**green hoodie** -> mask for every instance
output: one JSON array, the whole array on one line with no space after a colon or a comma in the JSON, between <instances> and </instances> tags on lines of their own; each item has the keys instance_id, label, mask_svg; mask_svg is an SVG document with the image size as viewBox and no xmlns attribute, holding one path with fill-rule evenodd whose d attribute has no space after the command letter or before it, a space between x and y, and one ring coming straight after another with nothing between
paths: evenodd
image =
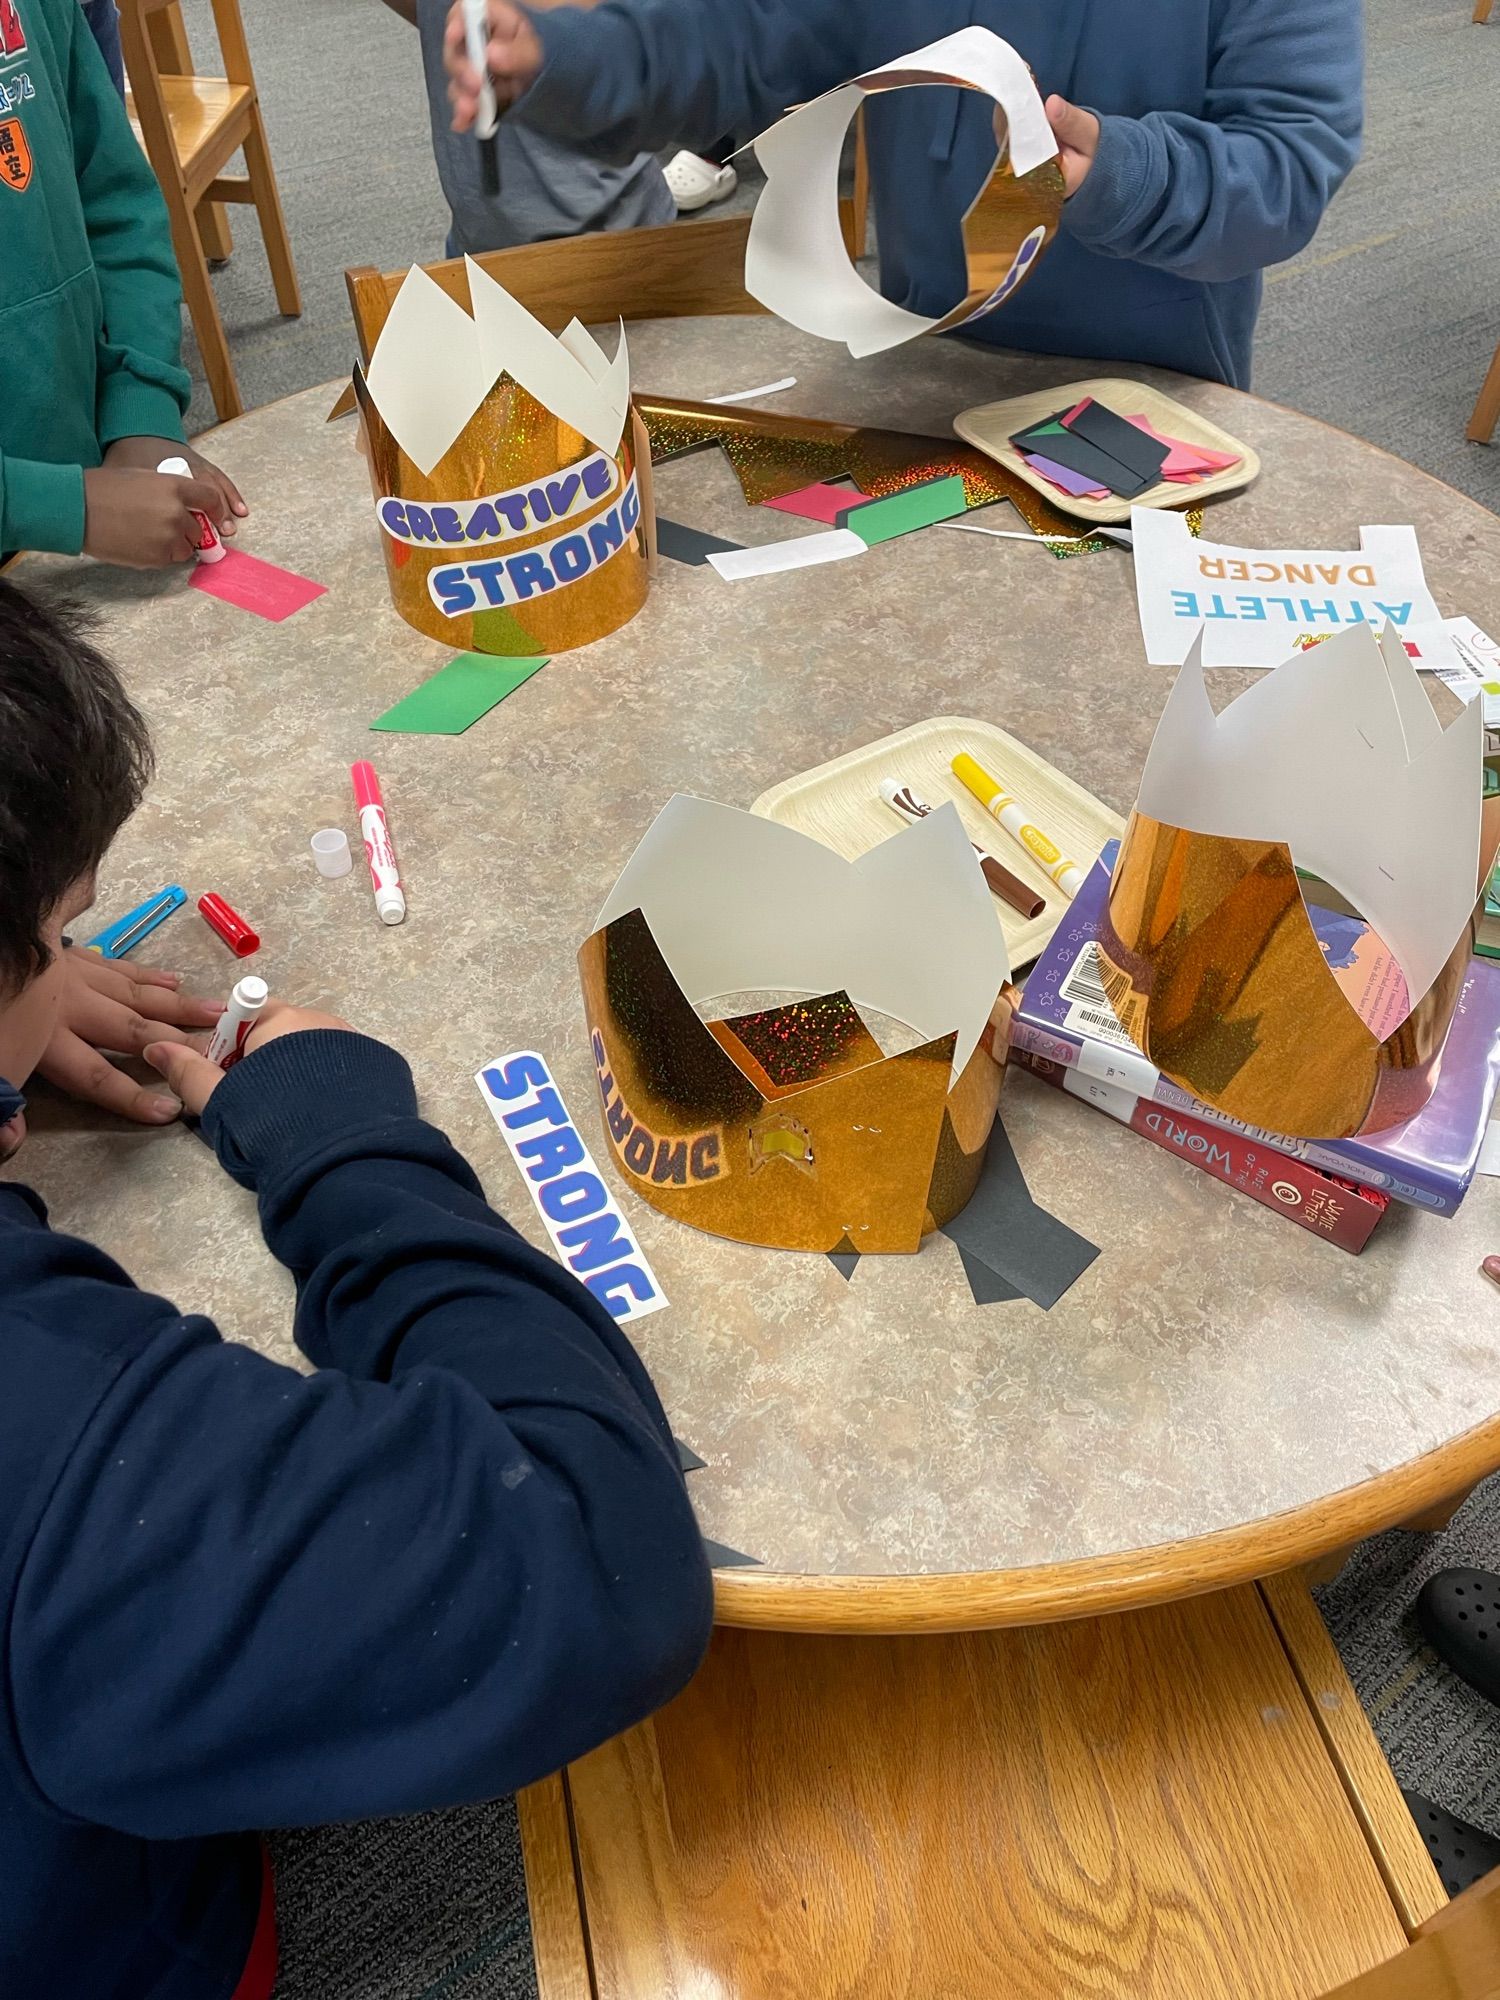
<instances>
[{"instance_id":1,"label":"green hoodie","mask_svg":"<svg viewBox=\"0 0 1500 2000\"><path fill-rule=\"evenodd\" d=\"M0 0L0 558L21 548L77 553L84 537L83 468L99 465L105 447L124 436L150 435L180 440L190 384L181 366L181 291L165 205L77 0Z\"/></svg>"}]
</instances>

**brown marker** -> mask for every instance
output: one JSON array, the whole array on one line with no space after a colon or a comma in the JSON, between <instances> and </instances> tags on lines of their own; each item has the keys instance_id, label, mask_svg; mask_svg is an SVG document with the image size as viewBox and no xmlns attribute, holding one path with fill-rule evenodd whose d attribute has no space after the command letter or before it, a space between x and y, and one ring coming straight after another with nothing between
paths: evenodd
<instances>
[{"instance_id":1,"label":"brown marker","mask_svg":"<svg viewBox=\"0 0 1500 2000\"><path fill-rule=\"evenodd\" d=\"M971 843L980 862L984 878L992 892L1027 919L1040 915L1046 906L1044 898L1004 867L975 843ZM879 789L882 800L906 821L915 822L929 815L933 809L908 786L902 786L892 778L881 781Z\"/></svg>"}]
</instances>

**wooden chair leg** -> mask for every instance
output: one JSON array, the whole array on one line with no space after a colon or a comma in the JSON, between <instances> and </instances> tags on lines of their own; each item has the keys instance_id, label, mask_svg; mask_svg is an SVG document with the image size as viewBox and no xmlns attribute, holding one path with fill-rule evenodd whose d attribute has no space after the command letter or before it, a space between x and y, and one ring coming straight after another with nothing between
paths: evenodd
<instances>
[{"instance_id":1,"label":"wooden chair leg","mask_svg":"<svg viewBox=\"0 0 1500 2000\"><path fill-rule=\"evenodd\" d=\"M243 405L217 300L212 287L197 218L182 196L170 203L173 238L187 306L219 421L225 421L243 414Z\"/></svg>"},{"instance_id":2,"label":"wooden chair leg","mask_svg":"<svg viewBox=\"0 0 1500 2000\"><path fill-rule=\"evenodd\" d=\"M206 257L212 263L221 263L229 260L233 250L233 239L226 206L219 203L203 202L198 209L198 226Z\"/></svg>"},{"instance_id":3,"label":"wooden chair leg","mask_svg":"<svg viewBox=\"0 0 1500 2000\"><path fill-rule=\"evenodd\" d=\"M1473 18L1474 24L1482 24L1488 21L1492 12L1493 0L1476 0Z\"/></svg>"},{"instance_id":4,"label":"wooden chair leg","mask_svg":"<svg viewBox=\"0 0 1500 2000\"><path fill-rule=\"evenodd\" d=\"M868 215L870 200L869 169L864 114L862 108L856 123L856 140L853 182L853 222L850 246L851 256L856 262L865 255L867 244Z\"/></svg>"},{"instance_id":5,"label":"wooden chair leg","mask_svg":"<svg viewBox=\"0 0 1500 2000\"><path fill-rule=\"evenodd\" d=\"M1500 345L1497 348L1475 406L1467 431L1468 439L1487 444L1492 440L1497 423L1500 419ZM1480 0L1488 12L1489 0Z\"/></svg>"},{"instance_id":6,"label":"wooden chair leg","mask_svg":"<svg viewBox=\"0 0 1500 2000\"><path fill-rule=\"evenodd\" d=\"M266 138L259 102L253 106L243 149L251 191L261 227L280 312L287 316L301 316L302 304L286 223Z\"/></svg>"}]
</instances>

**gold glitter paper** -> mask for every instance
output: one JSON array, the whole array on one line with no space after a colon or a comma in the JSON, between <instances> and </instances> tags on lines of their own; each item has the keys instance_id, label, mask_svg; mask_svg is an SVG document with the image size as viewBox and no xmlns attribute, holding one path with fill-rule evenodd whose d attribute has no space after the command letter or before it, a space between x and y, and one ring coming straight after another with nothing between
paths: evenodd
<instances>
[{"instance_id":1,"label":"gold glitter paper","mask_svg":"<svg viewBox=\"0 0 1500 2000\"><path fill-rule=\"evenodd\" d=\"M452 648L508 656L554 655L589 643L621 627L641 609L647 594L649 569L644 528L639 520L628 530L618 551L596 561L588 529L601 528L630 492L635 469L631 427L627 424L615 460L618 475L612 491L586 510L530 528L500 543L414 544L397 539L377 524L395 608L414 628ZM579 432L560 420L507 376L502 376L449 449L425 477L397 444L376 409L359 368L353 379L374 498L457 508L507 490L554 481L599 454ZM451 617L433 600L428 577L457 565L484 565L553 546L564 536L593 564L577 581L536 588L513 602L489 606L478 582L470 591L480 605Z\"/></svg>"},{"instance_id":2,"label":"gold glitter paper","mask_svg":"<svg viewBox=\"0 0 1500 2000\"><path fill-rule=\"evenodd\" d=\"M1312 928L1289 849L1282 844L1186 832L1135 811L1130 819L1115 868L1099 952L1104 987L1121 1022L1150 1060L1177 1084L1219 1112L1272 1132L1298 1138L1336 1139L1377 1132L1414 1116L1430 1095L1473 945L1473 925L1466 928L1432 987L1393 1034L1381 1042L1344 997Z\"/></svg>"},{"instance_id":3,"label":"gold glitter paper","mask_svg":"<svg viewBox=\"0 0 1500 2000\"><path fill-rule=\"evenodd\" d=\"M590 937L579 952L584 999L601 1095L606 1143L634 1192L667 1215L719 1236L774 1248L823 1252L847 1241L862 1253L909 1253L964 1206L978 1180L1003 1078L1005 1038L989 1028L956 1083L950 1078L956 1038L952 1033L900 1055L885 1058L844 994L831 994L718 1022L704 1023L678 987L639 909L618 918Z\"/></svg>"}]
</instances>

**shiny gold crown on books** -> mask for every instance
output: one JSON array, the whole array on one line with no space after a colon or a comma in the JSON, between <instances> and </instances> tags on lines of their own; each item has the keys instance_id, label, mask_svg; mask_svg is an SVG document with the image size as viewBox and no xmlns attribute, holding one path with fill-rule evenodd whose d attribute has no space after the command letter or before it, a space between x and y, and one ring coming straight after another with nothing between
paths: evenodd
<instances>
[{"instance_id":1,"label":"shiny gold crown on books","mask_svg":"<svg viewBox=\"0 0 1500 2000\"><path fill-rule=\"evenodd\" d=\"M624 869L579 957L607 1146L633 1192L671 1217L736 1241L806 1251L910 1252L966 1204L979 1177L1002 1083L1006 1034L992 1020L1007 973L1004 941L958 814L947 806L851 863L809 837L762 817L681 795L664 807ZM887 1055L865 1017L905 1025L915 1045Z\"/></svg>"}]
</instances>

